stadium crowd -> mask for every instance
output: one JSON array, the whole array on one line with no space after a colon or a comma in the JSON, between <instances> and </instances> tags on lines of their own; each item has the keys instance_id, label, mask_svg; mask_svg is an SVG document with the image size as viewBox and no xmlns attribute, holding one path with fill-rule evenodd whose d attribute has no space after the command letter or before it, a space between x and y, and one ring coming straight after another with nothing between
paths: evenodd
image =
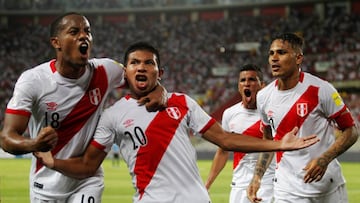
<instances>
[{"instance_id":1,"label":"stadium crowd","mask_svg":"<svg viewBox=\"0 0 360 203\"><path fill-rule=\"evenodd\" d=\"M329 12L327 17L323 20L317 15L304 15L293 11L287 18L272 16L265 16L249 17L232 15L227 19L190 21L188 16L174 15L163 22L156 18L143 17L138 15L136 21L116 23L106 22L92 22L94 44L93 57L100 57L104 56L116 59L121 62L124 48L135 41L142 40L150 41L162 51L162 63L165 67L164 83L169 91L185 92L197 99L200 104L210 113L217 109L236 93L237 75L237 66L249 63L255 63L266 70L265 80L268 82L272 80L267 63L267 49L270 37L274 32L293 31L301 33L307 43L304 50L306 61L302 66L303 70L320 76L332 82L341 81L360 81L360 15L339 15ZM7 27L0 27L0 68L1 72L0 79L0 128L3 126L3 114L15 83L20 73L29 68L53 57L48 39L48 27L36 24L30 24L25 26L11 25ZM340 91L357 119L360 122L360 92ZM243 52L234 50L231 45L241 42L255 42L261 43L259 49ZM232 67L226 75L221 77L214 75L212 71L213 67ZM107 102L110 104L123 95L125 90L114 91L113 97ZM325 69L317 68L318 62L328 62Z\"/></svg>"},{"instance_id":2,"label":"stadium crowd","mask_svg":"<svg viewBox=\"0 0 360 203\"><path fill-rule=\"evenodd\" d=\"M103 8L107 9L116 8L142 8L147 7L151 8L156 7L165 7L182 6L186 5L190 6L195 5L204 5L209 4L213 5L241 3L268 2L272 1L273 2L277 0L227 0L223 1L213 0L105 0L85 0L69 1L47 0L19 0L15 1L11 0L0 0L0 9L3 8L10 10L18 10L41 9L65 9L70 7L77 9L90 9L97 8L95 9Z\"/></svg>"}]
</instances>

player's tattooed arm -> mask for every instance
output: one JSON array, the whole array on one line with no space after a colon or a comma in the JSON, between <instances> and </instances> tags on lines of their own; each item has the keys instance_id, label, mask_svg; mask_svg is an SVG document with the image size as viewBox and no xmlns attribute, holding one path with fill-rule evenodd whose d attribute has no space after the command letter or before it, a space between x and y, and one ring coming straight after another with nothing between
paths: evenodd
<instances>
[{"instance_id":1,"label":"player's tattooed arm","mask_svg":"<svg viewBox=\"0 0 360 203\"><path fill-rule=\"evenodd\" d=\"M352 127L342 130L344 131L339 131L339 135L338 133L336 140L330 148L326 151L319 157L309 162L304 169L306 173L304 177L304 182L306 183L310 183L314 181L320 181L325 173L327 169L328 164L334 159L343 153L348 149L357 141L358 137L358 133L356 127Z\"/></svg>"},{"instance_id":2,"label":"player's tattooed arm","mask_svg":"<svg viewBox=\"0 0 360 203\"><path fill-rule=\"evenodd\" d=\"M248 188L247 189L247 197L249 201L253 203L262 201L262 198L257 196L257 192L260 188L261 180L267 169L273 158L274 154L274 152L261 152L259 156L255 169L253 177L249 184ZM263 139L268 139L272 140L271 128L270 126L264 128L264 132Z\"/></svg>"},{"instance_id":3,"label":"player's tattooed arm","mask_svg":"<svg viewBox=\"0 0 360 203\"><path fill-rule=\"evenodd\" d=\"M260 153L259 159L255 169L255 176L257 176L261 178L264 174L266 172L267 168L271 161L273 157L274 152L263 152L265 153Z\"/></svg>"},{"instance_id":4,"label":"player's tattooed arm","mask_svg":"<svg viewBox=\"0 0 360 203\"><path fill-rule=\"evenodd\" d=\"M350 127L345 129L342 131L339 130L338 133L336 140L333 144L322 156L326 161L330 162L337 157L342 154L346 151L357 141L358 137L358 129L354 126L355 127Z\"/></svg>"},{"instance_id":5,"label":"player's tattooed arm","mask_svg":"<svg viewBox=\"0 0 360 203\"><path fill-rule=\"evenodd\" d=\"M274 152L262 152L264 153L260 153L258 161L255 169L255 173L254 175L259 177L261 179L271 162L273 158L274 154ZM263 129L264 131L263 139L273 140L273 139L270 127L266 127Z\"/></svg>"}]
</instances>

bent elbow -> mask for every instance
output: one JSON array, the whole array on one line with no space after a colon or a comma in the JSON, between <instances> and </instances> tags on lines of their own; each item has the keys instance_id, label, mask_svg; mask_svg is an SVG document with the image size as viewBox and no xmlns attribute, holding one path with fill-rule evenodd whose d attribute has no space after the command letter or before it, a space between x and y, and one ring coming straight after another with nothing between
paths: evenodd
<instances>
[{"instance_id":1,"label":"bent elbow","mask_svg":"<svg viewBox=\"0 0 360 203\"><path fill-rule=\"evenodd\" d=\"M15 155L21 155L25 153L21 150L17 150L13 147L10 146L12 145L7 144L6 140L2 139L0 139L0 148L4 150L2 151L4 151L10 154Z\"/></svg>"},{"instance_id":2,"label":"bent elbow","mask_svg":"<svg viewBox=\"0 0 360 203\"><path fill-rule=\"evenodd\" d=\"M359 132L356 126L355 126L351 128L351 132L349 138L347 139L351 140L348 142L352 143L351 145L355 144L357 141L359 137Z\"/></svg>"},{"instance_id":3,"label":"bent elbow","mask_svg":"<svg viewBox=\"0 0 360 203\"><path fill-rule=\"evenodd\" d=\"M357 141L359 137L359 134L356 132L351 134L353 135L351 136L353 144L355 144Z\"/></svg>"},{"instance_id":4,"label":"bent elbow","mask_svg":"<svg viewBox=\"0 0 360 203\"><path fill-rule=\"evenodd\" d=\"M22 155L28 153L29 153L26 148L26 146L22 146L21 143L21 141L15 141L3 131L1 132L0 133L0 148L4 150L6 152L13 155Z\"/></svg>"}]
</instances>

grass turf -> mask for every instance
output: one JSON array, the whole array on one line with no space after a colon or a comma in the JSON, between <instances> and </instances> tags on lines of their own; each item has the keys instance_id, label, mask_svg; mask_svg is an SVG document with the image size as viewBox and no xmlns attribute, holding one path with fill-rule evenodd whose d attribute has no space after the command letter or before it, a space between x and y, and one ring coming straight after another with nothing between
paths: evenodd
<instances>
[{"instance_id":1,"label":"grass turf","mask_svg":"<svg viewBox=\"0 0 360 203\"><path fill-rule=\"evenodd\" d=\"M30 165L30 159L0 159L0 203L24 203L29 202L28 177L28 173ZM103 203L116 203L120 202L125 203L131 203L134 190L131 184L131 180L125 164L122 160L120 163L120 167L113 167L110 159L106 159L103 164L105 172L105 189L103 197ZM360 162L342 162L343 173L347 181L347 189L350 203L355 203L360 202L360 175L359 177L360 166ZM231 176L232 174L231 168L232 164L229 162L226 167L215 181L212 186L209 192L213 203L227 203L230 189ZM201 174L204 180L206 178L210 168L211 162L210 160L199 160L198 163Z\"/></svg>"}]
</instances>

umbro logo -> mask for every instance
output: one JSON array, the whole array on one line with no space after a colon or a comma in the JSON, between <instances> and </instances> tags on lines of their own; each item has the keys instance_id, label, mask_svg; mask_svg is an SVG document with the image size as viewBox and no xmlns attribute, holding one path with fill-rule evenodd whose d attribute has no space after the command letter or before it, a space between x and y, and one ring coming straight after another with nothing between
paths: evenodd
<instances>
[{"instance_id":1,"label":"umbro logo","mask_svg":"<svg viewBox=\"0 0 360 203\"><path fill-rule=\"evenodd\" d=\"M47 110L52 111L56 111L58 104L55 102L48 102L47 104L46 102L47 108Z\"/></svg>"}]
</instances>

